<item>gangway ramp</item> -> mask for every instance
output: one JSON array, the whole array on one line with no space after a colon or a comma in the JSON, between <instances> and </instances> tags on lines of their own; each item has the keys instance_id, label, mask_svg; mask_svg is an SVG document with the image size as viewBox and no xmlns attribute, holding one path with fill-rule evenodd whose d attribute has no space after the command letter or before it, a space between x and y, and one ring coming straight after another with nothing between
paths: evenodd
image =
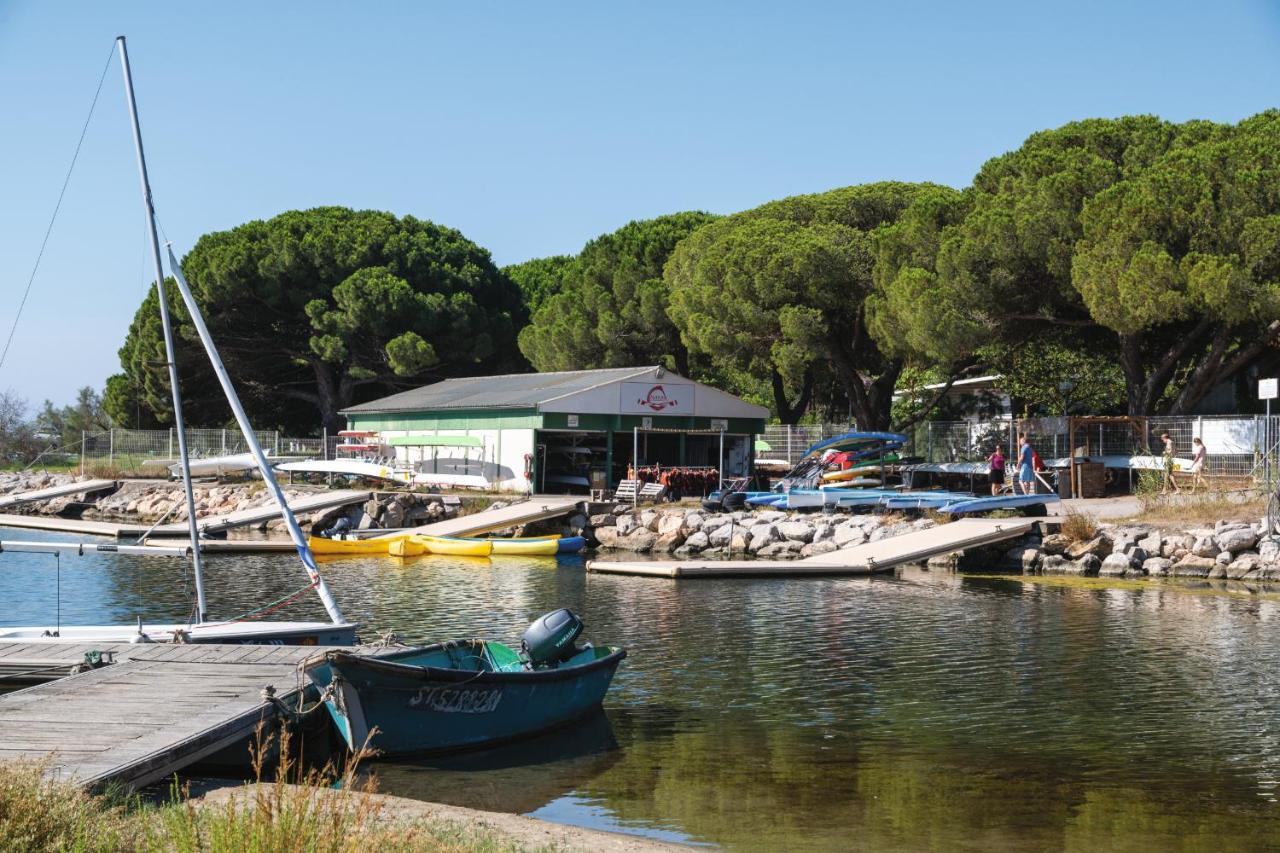
<instances>
[{"instance_id":1,"label":"gangway ramp","mask_svg":"<svg viewBox=\"0 0 1280 853\"><path fill-rule=\"evenodd\" d=\"M95 479L64 484L27 492L9 494L0 497L0 510L19 505L72 495L89 493L117 487L117 481L106 479Z\"/></svg>"},{"instance_id":2,"label":"gangway ramp","mask_svg":"<svg viewBox=\"0 0 1280 853\"><path fill-rule=\"evenodd\" d=\"M398 538L407 535L421 535L458 537L473 536L572 513L586 499L576 496L535 496L529 499L497 509L491 509L372 538Z\"/></svg>"},{"instance_id":3,"label":"gangway ramp","mask_svg":"<svg viewBox=\"0 0 1280 853\"><path fill-rule=\"evenodd\" d=\"M139 648L112 644L97 649L115 652L116 663L0 696L0 761L49 756L49 776L93 787L113 782L132 788L167 778L177 771L253 735L260 722L274 718L278 707L262 695L263 687L274 686L276 698L291 707L297 704L297 665L320 649L314 647L211 644L161 645ZM29 658L34 665L49 666L81 649L58 650L62 644L45 644L45 649L31 649L31 644L0 643L0 659L14 666ZM379 654L379 649L365 646L362 653Z\"/></svg>"},{"instance_id":4,"label":"gangway ramp","mask_svg":"<svg viewBox=\"0 0 1280 853\"><path fill-rule=\"evenodd\" d=\"M901 565L922 561L932 557L1020 537L1030 532L1035 524L1035 519L979 519L969 518L799 560L728 560L700 559L677 561L588 561L588 572L678 578L773 576L862 575L890 571Z\"/></svg>"},{"instance_id":5,"label":"gangway ramp","mask_svg":"<svg viewBox=\"0 0 1280 853\"><path fill-rule=\"evenodd\" d=\"M274 502L259 507L242 510L219 516L206 516L197 518L197 527L200 532L207 533L219 532L233 528L265 522L281 517L281 511ZM366 501L372 497L373 491L337 490L303 496L290 501L289 506L294 515L299 515ZM185 521L158 526L152 533L157 536L171 535L185 535L189 529Z\"/></svg>"}]
</instances>

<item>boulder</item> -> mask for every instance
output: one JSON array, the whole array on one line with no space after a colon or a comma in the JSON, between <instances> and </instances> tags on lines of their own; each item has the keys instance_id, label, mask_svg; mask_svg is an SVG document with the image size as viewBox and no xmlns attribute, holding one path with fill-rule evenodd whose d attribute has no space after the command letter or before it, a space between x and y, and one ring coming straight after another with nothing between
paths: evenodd
<instances>
[{"instance_id":1,"label":"boulder","mask_svg":"<svg viewBox=\"0 0 1280 853\"><path fill-rule=\"evenodd\" d=\"M641 553L653 550L658 538L657 534L641 526L624 537L620 537L616 547Z\"/></svg>"},{"instance_id":2,"label":"boulder","mask_svg":"<svg viewBox=\"0 0 1280 853\"><path fill-rule=\"evenodd\" d=\"M873 531L869 537L869 541L878 541L896 536L911 530L910 522L878 527Z\"/></svg>"},{"instance_id":3,"label":"boulder","mask_svg":"<svg viewBox=\"0 0 1280 853\"><path fill-rule=\"evenodd\" d=\"M652 547L653 551L666 552L670 552L682 546L685 541L685 536L683 532L683 526L673 531L658 534L655 542Z\"/></svg>"},{"instance_id":4,"label":"boulder","mask_svg":"<svg viewBox=\"0 0 1280 853\"><path fill-rule=\"evenodd\" d=\"M1215 559L1208 557L1204 557L1191 553L1171 566L1170 575L1177 577L1197 577L1202 578L1207 577L1209 573L1216 565Z\"/></svg>"},{"instance_id":5,"label":"boulder","mask_svg":"<svg viewBox=\"0 0 1280 853\"><path fill-rule=\"evenodd\" d=\"M773 524L779 523L787 520L787 513L776 510L766 510L756 514L755 517L758 522Z\"/></svg>"},{"instance_id":6,"label":"boulder","mask_svg":"<svg viewBox=\"0 0 1280 853\"><path fill-rule=\"evenodd\" d=\"M637 519L630 513L617 516L615 526L619 535L624 536L628 534L637 527Z\"/></svg>"},{"instance_id":7,"label":"boulder","mask_svg":"<svg viewBox=\"0 0 1280 853\"><path fill-rule=\"evenodd\" d=\"M1220 563L1216 563L1207 576L1208 579L1224 579L1227 577L1228 567L1226 564Z\"/></svg>"},{"instance_id":8,"label":"boulder","mask_svg":"<svg viewBox=\"0 0 1280 853\"><path fill-rule=\"evenodd\" d=\"M825 521L814 524L812 541L816 543L832 539L836 526Z\"/></svg>"},{"instance_id":9,"label":"boulder","mask_svg":"<svg viewBox=\"0 0 1280 853\"><path fill-rule=\"evenodd\" d=\"M762 558L788 558L798 556L804 544L798 541L790 540L784 540L768 544L755 553Z\"/></svg>"},{"instance_id":10,"label":"boulder","mask_svg":"<svg viewBox=\"0 0 1280 853\"><path fill-rule=\"evenodd\" d=\"M756 553L767 546L782 539L777 526L773 524L764 524L752 528L750 541L747 547L752 553Z\"/></svg>"},{"instance_id":11,"label":"boulder","mask_svg":"<svg viewBox=\"0 0 1280 853\"><path fill-rule=\"evenodd\" d=\"M851 524L845 524L835 528L832 540L838 549L855 545L861 544L867 540L867 534L860 526Z\"/></svg>"},{"instance_id":12,"label":"boulder","mask_svg":"<svg viewBox=\"0 0 1280 853\"><path fill-rule=\"evenodd\" d=\"M1215 537L1211 536L1198 536L1189 550L1191 555L1203 558L1214 558L1222 549L1217 543Z\"/></svg>"},{"instance_id":13,"label":"boulder","mask_svg":"<svg viewBox=\"0 0 1280 853\"><path fill-rule=\"evenodd\" d=\"M1071 538L1062 533L1055 533L1044 537L1041 546L1042 552L1049 555L1063 555L1070 546L1072 542Z\"/></svg>"},{"instance_id":14,"label":"boulder","mask_svg":"<svg viewBox=\"0 0 1280 853\"><path fill-rule=\"evenodd\" d=\"M1216 536L1216 541L1221 551L1235 553L1252 549L1258 542L1258 533L1250 526L1225 529Z\"/></svg>"},{"instance_id":15,"label":"boulder","mask_svg":"<svg viewBox=\"0 0 1280 853\"><path fill-rule=\"evenodd\" d=\"M1039 566L1042 558L1041 553L1036 547L1023 544L1008 550L1003 556L1001 567L1026 574L1032 574Z\"/></svg>"},{"instance_id":16,"label":"boulder","mask_svg":"<svg viewBox=\"0 0 1280 853\"><path fill-rule=\"evenodd\" d=\"M590 516L590 525L595 528L610 527L616 526L617 521L617 517L609 512Z\"/></svg>"},{"instance_id":17,"label":"boulder","mask_svg":"<svg viewBox=\"0 0 1280 853\"><path fill-rule=\"evenodd\" d=\"M691 531L697 531L701 529L705 520L705 516L701 513L697 511L690 511L685 514L684 519L684 525Z\"/></svg>"},{"instance_id":18,"label":"boulder","mask_svg":"<svg viewBox=\"0 0 1280 853\"><path fill-rule=\"evenodd\" d=\"M786 539L803 543L810 543L815 537L815 529L807 523L799 521L788 521L780 524L777 527L779 534Z\"/></svg>"},{"instance_id":19,"label":"boulder","mask_svg":"<svg viewBox=\"0 0 1280 853\"><path fill-rule=\"evenodd\" d=\"M683 515L663 515L657 522L656 531L660 537L679 533L685 526L685 520Z\"/></svg>"},{"instance_id":20,"label":"boulder","mask_svg":"<svg viewBox=\"0 0 1280 853\"><path fill-rule=\"evenodd\" d=\"M1262 567L1262 562L1259 555L1248 553L1237 556L1227 568L1225 576L1229 579L1237 580L1242 579L1249 573Z\"/></svg>"},{"instance_id":21,"label":"boulder","mask_svg":"<svg viewBox=\"0 0 1280 853\"><path fill-rule=\"evenodd\" d=\"M838 550L838 547L833 540L827 539L822 541L814 542L804 547L811 555L819 555L829 553Z\"/></svg>"},{"instance_id":22,"label":"boulder","mask_svg":"<svg viewBox=\"0 0 1280 853\"><path fill-rule=\"evenodd\" d=\"M1068 547L1064 555L1073 560L1078 560L1086 556L1093 556L1097 558L1100 566L1101 559L1111 553L1111 542L1109 538L1101 534L1089 540L1082 542L1077 542Z\"/></svg>"},{"instance_id":23,"label":"boulder","mask_svg":"<svg viewBox=\"0 0 1280 853\"><path fill-rule=\"evenodd\" d=\"M1151 556L1156 556L1160 554L1163 543L1163 538L1158 531L1153 531L1144 538L1137 541L1137 546Z\"/></svg>"},{"instance_id":24,"label":"boulder","mask_svg":"<svg viewBox=\"0 0 1280 853\"><path fill-rule=\"evenodd\" d=\"M751 540L746 531L739 527L731 538L728 548L732 552L744 553L748 550Z\"/></svg>"},{"instance_id":25,"label":"boulder","mask_svg":"<svg viewBox=\"0 0 1280 853\"><path fill-rule=\"evenodd\" d=\"M1260 560L1265 564L1272 564L1280 562L1280 538L1269 536L1260 540L1257 547Z\"/></svg>"},{"instance_id":26,"label":"boulder","mask_svg":"<svg viewBox=\"0 0 1280 853\"><path fill-rule=\"evenodd\" d=\"M602 548L616 548L621 535L616 526L595 528L595 536L597 541Z\"/></svg>"},{"instance_id":27,"label":"boulder","mask_svg":"<svg viewBox=\"0 0 1280 853\"><path fill-rule=\"evenodd\" d=\"M693 551L700 551L708 547L710 543L709 538L706 532L701 530L695 530L685 541L683 547Z\"/></svg>"},{"instance_id":28,"label":"boulder","mask_svg":"<svg viewBox=\"0 0 1280 853\"><path fill-rule=\"evenodd\" d=\"M1056 573L1086 576L1097 576L1101 565L1101 560L1094 554L1086 554L1076 560L1067 560L1063 557L1057 556L1051 558L1055 560L1053 571ZM1060 559L1061 563L1055 561Z\"/></svg>"},{"instance_id":29,"label":"boulder","mask_svg":"<svg viewBox=\"0 0 1280 853\"><path fill-rule=\"evenodd\" d=\"M726 523L715 529L708 535L709 543L712 547L722 548L729 544L735 530L735 525L730 523Z\"/></svg>"},{"instance_id":30,"label":"boulder","mask_svg":"<svg viewBox=\"0 0 1280 853\"><path fill-rule=\"evenodd\" d=\"M1234 558L1230 551L1222 551L1215 556L1215 561L1218 565L1225 566L1230 564Z\"/></svg>"},{"instance_id":31,"label":"boulder","mask_svg":"<svg viewBox=\"0 0 1280 853\"><path fill-rule=\"evenodd\" d=\"M1173 562L1170 559L1163 557L1150 557L1142 565L1143 572L1154 577L1160 577L1168 575Z\"/></svg>"},{"instance_id":32,"label":"boulder","mask_svg":"<svg viewBox=\"0 0 1280 853\"><path fill-rule=\"evenodd\" d=\"M1133 563L1128 555L1120 552L1113 552L1102 561L1098 571L1099 576L1122 576L1128 572L1132 567Z\"/></svg>"},{"instance_id":33,"label":"boulder","mask_svg":"<svg viewBox=\"0 0 1280 853\"><path fill-rule=\"evenodd\" d=\"M638 523L640 527L646 528L657 533L657 522L661 516L656 510L643 510L639 516Z\"/></svg>"}]
</instances>

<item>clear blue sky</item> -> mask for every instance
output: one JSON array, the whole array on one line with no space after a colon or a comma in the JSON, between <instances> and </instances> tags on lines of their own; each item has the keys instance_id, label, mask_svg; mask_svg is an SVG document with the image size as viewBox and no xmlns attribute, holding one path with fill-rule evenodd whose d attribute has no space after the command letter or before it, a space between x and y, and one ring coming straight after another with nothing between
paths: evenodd
<instances>
[{"instance_id":1,"label":"clear blue sky","mask_svg":"<svg viewBox=\"0 0 1280 853\"><path fill-rule=\"evenodd\" d=\"M310 2L0 2L0 164L0 345L6 336L113 37L128 35L158 212L180 255L202 234L289 209L328 204L385 209L452 225L491 251L498 264L578 250L586 240L630 221L685 209L733 212L777 197L884 179L926 180L964 186L985 159L1018 146L1029 133L1082 117L1153 113L1168 119L1235 121L1280 103L1280 11L1267 2L892 3ZM147 283L145 234L118 66L112 65L60 218L0 381L33 402L68 402L81 384L100 386L118 367L116 353Z\"/></svg>"}]
</instances>

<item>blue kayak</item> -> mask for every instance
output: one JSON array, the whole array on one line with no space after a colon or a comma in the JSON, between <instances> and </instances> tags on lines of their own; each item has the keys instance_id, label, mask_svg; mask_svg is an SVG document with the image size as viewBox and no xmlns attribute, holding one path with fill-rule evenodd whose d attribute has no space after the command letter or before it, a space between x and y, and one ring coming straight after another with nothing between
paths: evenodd
<instances>
[{"instance_id":1,"label":"blue kayak","mask_svg":"<svg viewBox=\"0 0 1280 853\"><path fill-rule=\"evenodd\" d=\"M353 752L366 745L390 756L462 750L518 739L568 723L598 709L626 650L613 647L577 648L564 662L533 668L523 656L502 643L480 640L458 640L374 658L334 649L307 666L308 677L322 690L330 716Z\"/></svg>"},{"instance_id":2,"label":"blue kayak","mask_svg":"<svg viewBox=\"0 0 1280 853\"><path fill-rule=\"evenodd\" d=\"M1031 507L1059 501L1059 495L1049 493L1047 494L991 496L952 501L939 507L939 511L951 514L966 514L1005 509L1013 509Z\"/></svg>"},{"instance_id":3,"label":"blue kayak","mask_svg":"<svg viewBox=\"0 0 1280 853\"><path fill-rule=\"evenodd\" d=\"M885 508L893 510L916 509L937 509L946 505L973 499L972 495L949 492L933 492L929 493L913 494L907 493L888 498L884 501Z\"/></svg>"},{"instance_id":4,"label":"blue kayak","mask_svg":"<svg viewBox=\"0 0 1280 853\"><path fill-rule=\"evenodd\" d=\"M861 444L876 443L888 444L893 443L901 446L907 442L907 435L885 432L855 432L847 433L817 442L807 449L804 456L808 457L825 450L840 447L853 447Z\"/></svg>"}]
</instances>

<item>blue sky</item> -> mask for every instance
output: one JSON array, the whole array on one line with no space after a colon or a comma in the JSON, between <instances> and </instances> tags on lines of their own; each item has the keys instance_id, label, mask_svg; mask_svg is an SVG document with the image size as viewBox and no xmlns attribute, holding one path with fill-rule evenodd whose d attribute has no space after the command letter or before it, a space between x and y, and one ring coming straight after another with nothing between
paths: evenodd
<instances>
[{"instance_id":1,"label":"blue sky","mask_svg":"<svg viewBox=\"0 0 1280 853\"><path fill-rule=\"evenodd\" d=\"M0 346L8 330L114 35L127 34L156 201L164 230L182 253L202 234L289 209L328 204L385 209L456 226L502 264L579 249L585 241L635 219L688 209L730 212L788 195L883 179L926 180L964 186L985 159L1018 146L1029 133L1084 117L1152 112L1165 118L1233 121L1280 104L1280 11L1265 2L1029 3L437 3L220 2L206 4L0 1L0 164ZM80 385L100 386L119 367L116 354L147 283L145 234L118 65L113 61L66 200L0 380L30 401L67 402Z\"/></svg>"}]
</instances>

